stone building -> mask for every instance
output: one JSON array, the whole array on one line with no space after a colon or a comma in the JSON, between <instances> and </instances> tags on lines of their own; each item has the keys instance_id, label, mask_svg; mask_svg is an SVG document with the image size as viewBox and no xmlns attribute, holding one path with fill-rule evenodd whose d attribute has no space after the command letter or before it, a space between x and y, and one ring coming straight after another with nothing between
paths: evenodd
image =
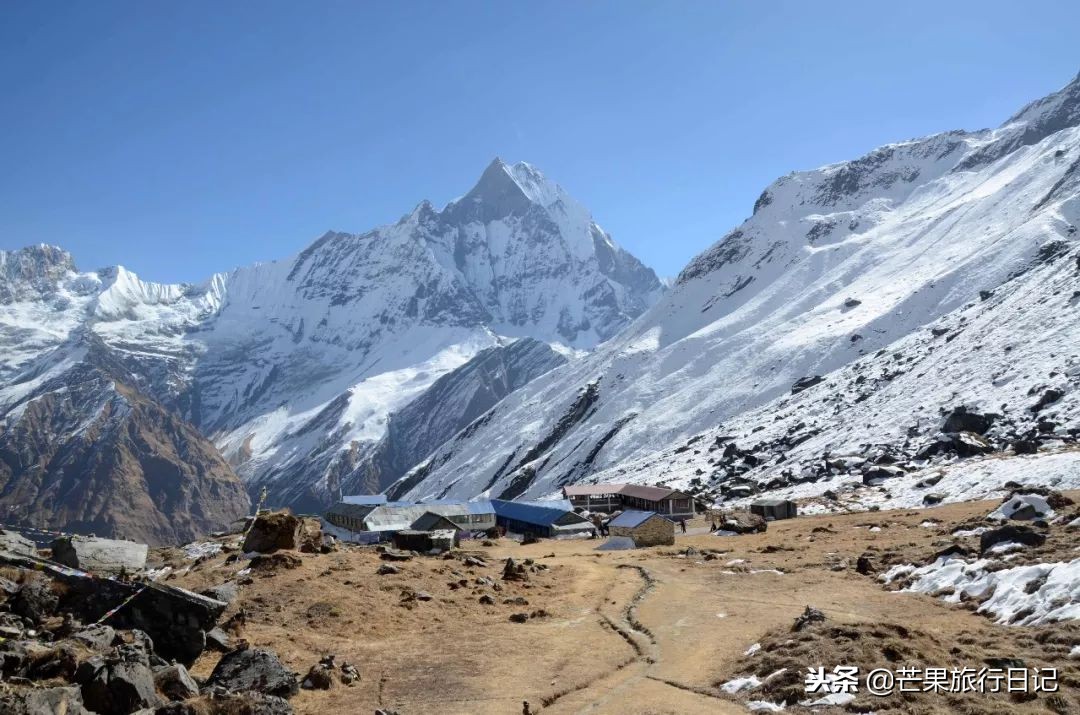
<instances>
[{"instance_id":1,"label":"stone building","mask_svg":"<svg viewBox=\"0 0 1080 715\"><path fill-rule=\"evenodd\" d=\"M629 510L623 512L608 522L609 534L614 537L628 537L632 539L637 547L661 545L673 545L675 541L675 523L669 519L654 512Z\"/></svg>"}]
</instances>

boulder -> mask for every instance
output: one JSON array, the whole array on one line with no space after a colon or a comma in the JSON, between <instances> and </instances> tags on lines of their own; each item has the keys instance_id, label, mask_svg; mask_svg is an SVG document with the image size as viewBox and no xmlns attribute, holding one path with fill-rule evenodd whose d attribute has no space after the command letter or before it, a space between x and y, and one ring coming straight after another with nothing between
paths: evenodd
<instances>
[{"instance_id":1,"label":"boulder","mask_svg":"<svg viewBox=\"0 0 1080 715\"><path fill-rule=\"evenodd\" d=\"M333 667L325 663L319 663L311 667L301 684L302 688L310 690L327 690L334 686L334 672Z\"/></svg>"},{"instance_id":2,"label":"boulder","mask_svg":"<svg viewBox=\"0 0 1080 715\"><path fill-rule=\"evenodd\" d=\"M72 637L75 640L80 642L88 648L96 652L103 653L111 648L116 638L116 632L112 627L106 624L94 624L76 632Z\"/></svg>"},{"instance_id":3,"label":"boulder","mask_svg":"<svg viewBox=\"0 0 1080 715\"><path fill-rule=\"evenodd\" d=\"M85 709L80 689L75 686L65 686L28 690L6 696L0 697L0 712L11 715L93 715Z\"/></svg>"},{"instance_id":4,"label":"boulder","mask_svg":"<svg viewBox=\"0 0 1080 715\"><path fill-rule=\"evenodd\" d=\"M273 652L265 649L238 649L224 655L215 668L207 681L207 686L218 686L230 692L254 691L259 693L287 698L296 694L300 688L295 674L284 666Z\"/></svg>"},{"instance_id":5,"label":"boulder","mask_svg":"<svg viewBox=\"0 0 1080 715\"><path fill-rule=\"evenodd\" d=\"M64 536L53 541L51 545L52 560L63 565L104 576L115 575L122 573L131 574L145 569L148 545L129 541L79 536Z\"/></svg>"},{"instance_id":6,"label":"boulder","mask_svg":"<svg viewBox=\"0 0 1080 715\"><path fill-rule=\"evenodd\" d=\"M876 572L876 569L869 553L864 553L858 557L855 568L857 573L864 575L870 575Z\"/></svg>"},{"instance_id":7,"label":"boulder","mask_svg":"<svg viewBox=\"0 0 1080 715\"><path fill-rule=\"evenodd\" d=\"M971 457L992 452L993 448L989 442L977 434L969 431L963 431L951 436L950 441L951 450L961 457Z\"/></svg>"},{"instance_id":8,"label":"boulder","mask_svg":"<svg viewBox=\"0 0 1080 715\"><path fill-rule=\"evenodd\" d=\"M154 682L158 690L166 697L173 701L182 701L199 695L199 687L182 664L175 664L163 668L154 674Z\"/></svg>"},{"instance_id":9,"label":"boulder","mask_svg":"<svg viewBox=\"0 0 1080 715\"><path fill-rule=\"evenodd\" d=\"M1011 445L1015 454L1034 454L1038 452L1038 442L1034 440L1024 439L1019 439L1014 441L1013 441Z\"/></svg>"},{"instance_id":10,"label":"boulder","mask_svg":"<svg viewBox=\"0 0 1080 715\"><path fill-rule=\"evenodd\" d=\"M0 550L22 555L37 556L37 547L33 542L15 531L0 529Z\"/></svg>"},{"instance_id":11,"label":"boulder","mask_svg":"<svg viewBox=\"0 0 1080 715\"><path fill-rule=\"evenodd\" d=\"M323 548L323 536L320 522L315 519L303 519L302 524L299 545L299 550L304 553L324 553Z\"/></svg>"},{"instance_id":12,"label":"boulder","mask_svg":"<svg viewBox=\"0 0 1080 715\"><path fill-rule=\"evenodd\" d=\"M40 624L44 619L54 614L60 601L49 580L36 574L28 574L27 580L23 583L10 602L10 611L27 619L36 624Z\"/></svg>"},{"instance_id":13,"label":"boulder","mask_svg":"<svg viewBox=\"0 0 1080 715\"><path fill-rule=\"evenodd\" d=\"M1010 524L984 532L980 536L980 552L984 553L998 544L1012 542L1034 547L1040 546L1047 540L1045 535L1026 526Z\"/></svg>"},{"instance_id":14,"label":"boulder","mask_svg":"<svg viewBox=\"0 0 1080 715\"><path fill-rule=\"evenodd\" d=\"M937 485L945 475L942 473L938 472L922 479L915 484L915 488L925 489Z\"/></svg>"},{"instance_id":15,"label":"boulder","mask_svg":"<svg viewBox=\"0 0 1080 715\"><path fill-rule=\"evenodd\" d=\"M347 661L342 661L340 668L340 678L342 683L350 686L361 679L360 673L357 668Z\"/></svg>"},{"instance_id":16,"label":"boulder","mask_svg":"<svg viewBox=\"0 0 1080 715\"><path fill-rule=\"evenodd\" d=\"M723 514L719 530L732 532L739 534L762 533L766 531L768 526L766 519L761 515L752 513L748 511L738 510Z\"/></svg>"},{"instance_id":17,"label":"boulder","mask_svg":"<svg viewBox=\"0 0 1080 715\"><path fill-rule=\"evenodd\" d=\"M958 406L947 416L940 430L947 433L970 432L980 435L986 433L990 428L998 415L988 413L984 414L970 411L964 406Z\"/></svg>"},{"instance_id":18,"label":"boulder","mask_svg":"<svg viewBox=\"0 0 1080 715\"><path fill-rule=\"evenodd\" d=\"M55 678L69 679L76 671L80 654L74 645L69 642L64 642L47 647L31 642L27 650L29 658L28 663L27 676L34 680L45 680Z\"/></svg>"},{"instance_id":19,"label":"boulder","mask_svg":"<svg viewBox=\"0 0 1080 715\"><path fill-rule=\"evenodd\" d=\"M297 549L301 542L301 535L303 523L301 519L286 511L261 513L257 516L244 541L242 547L243 551L248 553L252 552L267 553L283 549Z\"/></svg>"},{"instance_id":20,"label":"boulder","mask_svg":"<svg viewBox=\"0 0 1080 715\"><path fill-rule=\"evenodd\" d=\"M162 703L156 692L153 673L148 666L137 658L128 660L125 653L107 658L96 656L80 664L76 677L81 686L82 697L87 708L101 715L127 715L137 710L156 707Z\"/></svg>"},{"instance_id":21,"label":"boulder","mask_svg":"<svg viewBox=\"0 0 1080 715\"><path fill-rule=\"evenodd\" d=\"M965 432L939 434L935 439L920 449L915 455L915 459L926 459L942 453L954 453L961 457L970 457L988 453L993 451L993 446L981 436L973 432Z\"/></svg>"},{"instance_id":22,"label":"boulder","mask_svg":"<svg viewBox=\"0 0 1080 715\"><path fill-rule=\"evenodd\" d=\"M1031 408L1032 412L1038 412L1044 408L1058 401L1064 396L1064 392L1055 388L1050 388L1045 391Z\"/></svg>"},{"instance_id":23,"label":"boulder","mask_svg":"<svg viewBox=\"0 0 1080 715\"><path fill-rule=\"evenodd\" d=\"M906 474L904 470L898 467L889 465L875 465L866 469L863 473L863 483L869 485L874 485L879 484L885 480L902 476Z\"/></svg>"},{"instance_id":24,"label":"boulder","mask_svg":"<svg viewBox=\"0 0 1080 715\"><path fill-rule=\"evenodd\" d=\"M1001 521L1006 520L1029 521L1049 519L1054 516L1055 512L1046 497L1036 493L1012 494L1004 500L1001 506L996 509L987 516L988 519Z\"/></svg>"},{"instance_id":25,"label":"boulder","mask_svg":"<svg viewBox=\"0 0 1080 715\"><path fill-rule=\"evenodd\" d=\"M25 644L17 640L5 639L0 642L0 673L5 679L14 676L21 676L25 674L29 660L29 656Z\"/></svg>"}]
</instances>

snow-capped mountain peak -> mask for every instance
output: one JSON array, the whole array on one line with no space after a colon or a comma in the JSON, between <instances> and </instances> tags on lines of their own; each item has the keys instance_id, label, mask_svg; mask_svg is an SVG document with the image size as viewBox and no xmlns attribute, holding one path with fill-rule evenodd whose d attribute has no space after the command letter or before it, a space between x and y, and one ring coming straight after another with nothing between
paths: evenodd
<instances>
[{"instance_id":1,"label":"snow-capped mountain peak","mask_svg":"<svg viewBox=\"0 0 1080 715\"><path fill-rule=\"evenodd\" d=\"M480 353L527 337L539 342L530 349L495 352L448 384L501 396L521 382L491 377L489 366L531 377L560 362L551 350L574 353L612 337L657 300L665 290L653 273L606 235L583 206L532 166L495 160L468 193L439 210L426 200L396 223L357 234L329 231L290 259L242 267L195 285L150 283L121 266L80 274L68 253L42 246L0 255L0 342L10 348L0 361L0 381L44 370L45 353L56 353L50 365L81 360L68 339L78 331L92 331L131 376L132 383L209 435L253 490L267 484L275 502L317 508L340 483L378 485L399 475L382 472L408 466L425 455L408 452L428 442L410 437L410 449L385 441L388 420L442 378L470 363ZM486 402L478 398L451 402L430 434L454 433L463 419ZM26 399L33 391L13 388L9 405ZM377 445L382 458L366 458Z\"/></svg>"}]
</instances>

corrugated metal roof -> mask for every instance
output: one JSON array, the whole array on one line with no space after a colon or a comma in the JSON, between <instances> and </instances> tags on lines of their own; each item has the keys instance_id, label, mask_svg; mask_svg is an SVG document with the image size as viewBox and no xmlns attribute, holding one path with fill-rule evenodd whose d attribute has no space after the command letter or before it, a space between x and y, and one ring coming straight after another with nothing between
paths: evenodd
<instances>
[{"instance_id":1,"label":"corrugated metal roof","mask_svg":"<svg viewBox=\"0 0 1080 715\"><path fill-rule=\"evenodd\" d=\"M446 517L469 514L480 515L494 515L494 510L488 502L482 500L473 502L447 502L437 503L393 502L374 507L365 520L368 529L374 531L396 531L408 528L427 511Z\"/></svg>"},{"instance_id":2,"label":"corrugated metal roof","mask_svg":"<svg viewBox=\"0 0 1080 715\"><path fill-rule=\"evenodd\" d=\"M491 503L497 516L539 526L552 526L558 520L568 514L572 514L586 524L590 523L585 518L562 506L562 502L527 502L492 499Z\"/></svg>"},{"instance_id":3,"label":"corrugated metal roof","mask_svg":"<svg viewBox=\"0 0 1080 715\"><path fill-rule=\"evenodd\" d=\"M427 511L414 521L411 525L411 529L422 531L432 531L438 529L449 529L455 531L460 530L460 527L456 525L444 516L430 511Z\"/></svg>"},{"instance_id":4,"label":"corrugated metal roof","mask_svg":"<svg viewBox=\"0 0 1080 715\"><path fill-rule=\"evenodd\" d=\"M475 514L492 514L494 511L490 500L482 499L466 501L454 500L437 500L426 501L422 504L441 506L461 507L465 509L466 513Z\"/></svg>"},{"instance_id":5,"label":"corrugated metal roof","mask_svg":"<svg viewBox=\"0 0 1080 715\"><path fill-rule=\"evenodd\" d=\"M357 519L363 519L372 511L376 508L376 505L363 505L338 502L330 507L327 511L327 515L334 514Z\"/></svg>"},{"instance_id":6,"label":"corrugated metal roof","mask_svg":"<svg viewBox=\"0 0 1080 715\"><path fill-rule=\"evenodd\" d=\"M641 485L635 485L629 484L623 486L619 493L624 495L652 501L660 501L669 497L675 494L683 494L677 490L671 488Z\"/></svg>"},{"instance_id":7,"label":"corrugated metal roof","mask_svg":"<svg viewBox=\"0 0 1080 715\"><path fill-rule=\"evenodd\" d=\"M609 521L608 526L622 527L627 528L634 528L642 524L652 517L658 514L653 511L645 511L627 510L617 516Z\"/></svg>"},{"instance_id":8,"label":"corrugated metal roof","mask_svg":"<svg viewBox=\"0 0 1080 715\"><path fill-rule=\"evenodd\" d=\"M618 494L625 484L613 484L568 485L563 487L563 492L567 497L578 496L588 496L614 494Z\"/></svg>"},{"instance_id":9,"label":"corrugated metal roof","mask_svg":"<svg viewBox=\"0 0 1080 715\"><path fill-rule=\"evenodd\" d=\"M375 505L387 503L387 498L385 494L367 494L363 495L354 495L342 496L341 501L342 503L354 505Z\"/></svg>"}]
</instances>

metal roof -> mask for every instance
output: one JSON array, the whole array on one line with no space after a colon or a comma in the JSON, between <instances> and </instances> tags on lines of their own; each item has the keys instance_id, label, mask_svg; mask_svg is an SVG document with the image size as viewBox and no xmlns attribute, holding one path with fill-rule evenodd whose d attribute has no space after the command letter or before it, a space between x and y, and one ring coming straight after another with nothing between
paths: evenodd
<instances>
[{"instance_id":1,"label":"metal roof","mask_svg":"<svg viewBox=\"0 0 1080 715\"><path fill-rule=\"evenodd\" d=\"M486 500L472 502L448 502L436 503L392 502L374 507L364 520L368 531L396 531L410 528L413 523L427 512L431 512L446 517L469 514L490 515L495 513L492 507Z\"/></svg>"},{"instance_id":2,"label":"metal roof","mask_svg":"<svg viewBox=\"0 0 1080 715\"><path fill-rule=\"evenodd\" d=\"M588 496L614 494L618 494L625 484L613 484L568 485L563 487L563 492L567 497L576 496Z\"/></svg>"},{"instance_id":3,"label":"metal roof","mask_svg":"<svg viewBox=\"0 0 1080 715\"><path fill-rule=\"evenodd\" d=\"M376 508L376 505L366 505L354 504L343 502L338 502L330 507L326 513L328 515L335 514L357 519L363 519Z\"/></svg>"},{"instance_id":4,"label":"metal roof","mask_svg":"<svg viewBox=\"0 0 1080 715\"><path fill-rule=\"evenodd\" d=\"M641 485L626 484L622 486L618 493L628 496L634 497L650 501L660 501L674 495L688 496L672 488Z\"/></svg>"},{"instance_id":5,"label":"metal roof","mask_svg":"<svg viewBox=\"0 0 1080 715\"><path fill-rule=\"evenodd\" d=\"M420 505L447 506L452 507L460 507L464 509L466 513L475 514L492 514L494 511L490 500L482 499L466 501L441 499L437 499L421 503Z\"/></svg>"},{"instance_id":6,"label":"metal roof","mask_svg":"<svg viewBox=\"0 0 1080 715\"><path fill-rule=\"evenodd\" d=\"M491 503L497 516L539 526L553 526L556 521L568 515L572 515L585 524L591 524L585 518L564 507L562 502L558 501L550 502L527 502L492 499Z\"/></svg>"},{"instance_id":7,"label":"metal roof","mask_svg":"<svg viewBox=\"0 0 1080 715\"><path fill-rule=\"evenodd\" d=\"M608 522L608 526L631 528L639 526L658 514L653 511L647 511L627 510L612 519Z\"/></svg>"},{"instance_id":8,"label":"metal roof","mask_svg":"<svg viewBox=\"0 0 1080 715\"><path fill-rule=\"evenodd\" d=\"M414 521L411 525L411 530L426 531L432 531L438 529L447 529L458 532L461 528L444 516L430 511L427 511Z\"/></svg>"},{"instance_id":9,"label":"metal roof","mask_svg":"<svg viewBox=\"0 0 1080 715\"><path fill-rule=\"evenodd\" d=\"M366 494L362 495L354 495L342 496L341 501L342 503L354 505L375 505L387 503L387 498L385 494Z\"/></svg>"}]
</instances>

